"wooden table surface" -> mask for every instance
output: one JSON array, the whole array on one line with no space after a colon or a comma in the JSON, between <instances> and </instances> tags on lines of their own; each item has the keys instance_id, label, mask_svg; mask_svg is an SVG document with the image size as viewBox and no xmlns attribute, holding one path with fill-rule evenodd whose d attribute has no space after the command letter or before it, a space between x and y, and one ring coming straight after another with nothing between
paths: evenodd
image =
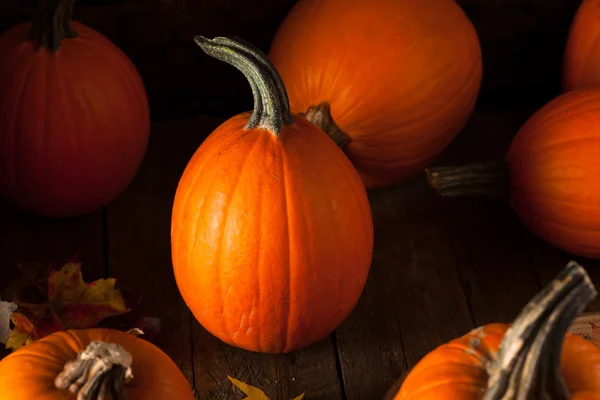
<instances>
[{"instance_id":1,"label":"wooden table surface","mask_svg":"<svg viewBox=\"0 0 600 400\"><path fill-rule=\"evenodd\" d=\"M192 154L202 141L223 119L211 117L202 117L192 120L160 122L153 125L151 143L143 166L128 190L102 212L70 220L48 220L21 213L4 204L0 206L0 294L16 271L17 263L65 259L78 252L83 265L84 277L87 282L106 276L116 277L118 286L134 301L130 317L159 317L163 323L161 333L151 339L173 358L196 389L200 399L241 399L245 397L226 380L228 375L259 387L273 400L286 400L305 392L307 399L379 400L396 379L433 348L479 325L495 321L511 321L527 301L573 257L549 246L526 231L508 205L498 201L482 199L440 199L427 185L423 175L395 187L370 193L376 232L373 262L366 288L357 306L345 322L328 338L306 349L287 355L266 355L251 353L225 345L205 331L193 318L178 293L173 275L170 254L170 218L173 196L180 176ZM532 110L476 111L465 130L435 164L444 165L480 161L502 156L517 129L531 115ZM587 268L594 281L600 283L600 263L574 257ZM594 302L589 310L600 310L600 302Z\"/></svg>"}]
</instances>

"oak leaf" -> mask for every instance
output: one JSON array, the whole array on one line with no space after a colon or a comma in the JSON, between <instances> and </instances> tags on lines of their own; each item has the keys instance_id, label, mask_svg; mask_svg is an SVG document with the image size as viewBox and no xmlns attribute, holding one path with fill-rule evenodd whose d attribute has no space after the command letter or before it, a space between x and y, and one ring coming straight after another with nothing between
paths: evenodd
<instances>
[{"instance_id":1,"label":"oak leaf","mask_svg":"<svg viewBox=\"0 0 600 400\"><path fill-rule=\"evenodd\" d=\"M241 391L247 396L242 400L270 400L263 391L251 385L245 383L229 376L228 378L236 388L237 388ZM304 398L304 394L299 395L301 396L296 397L291 400L301 400Z\"/></svg>"},{"instance_id":2,"label":"oak leaf","mask_svg":"<svg viewBox=\"0 0 600 400\"><path fill-rule=\"evenodd\" d=\"M42 297L41 301L28 301L18 296L13 300L18 307L16 311L12 313L10 318L15 326L6 344L7 348L15 350L57 331L72 329L84 329L94 327L104 318L124 314L130 311L126 306L122 296L116 288L114 278L100 279L90 283L84 282L81 271L81 264L76 262L68 262L58 270L52 270L47 276L47 280L41 280L46 287L41 287L37 278L34 283L37 288L37 296Z\"/></svg>"}]
</instances>

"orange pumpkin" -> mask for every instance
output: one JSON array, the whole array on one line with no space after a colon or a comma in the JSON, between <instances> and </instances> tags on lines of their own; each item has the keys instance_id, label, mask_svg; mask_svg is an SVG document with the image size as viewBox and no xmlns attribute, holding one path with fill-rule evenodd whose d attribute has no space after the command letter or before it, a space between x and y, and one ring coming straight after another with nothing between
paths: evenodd
<instances>
[{"instance_id":1,"label":"orange pumpkin","mask_svg":"<svg viewBox=\"0 0 600 400\"><path fill-rule=\"evenodd\" d=\"M563 65L563 90L568 91L598 84L600 83L600 72L598 68L600 64L600 41L598 40L600 35L600 0L583 0L580 5L571 25L564 56Z\"/></svg>"},{"instance_id":2,"label":"orange pumpkin","mask_svg":"<svg viewBox=\"0 0 600 400\"><path fill-rule=\"evenodd\" d=\"M328 133L345 152L358 170L367 189L396 183L418 173L441 153L465 125L472 112L479 91L482 74L481 51L477 34L471 22L454 0L300 0L284 20L273 41L269 56L279 71L288 90L292 113L301 113Z\"/></svg>"},{"instance_id":3,"label":"orange pumpkin","mask_svg":"<svg viewBox=\"0 0 600 400\"><path fill-rule=\"evenodd\" d=\"M83 330L73 330L57 332L13 352L0 361L0 391L2 399L19 400L41 399L46 400L99 400L108 398L99 396L111 391L114 400L124 399L131 400L193 400L194 397L189 383L177 366L166 354L154 345L131 334L115 330L96 328Z\"/></svg>"},{"instance_id":4,"label":"orange pumpkin","mask_svg":"<svg viewBox=\"0 0 600 400\"><path fill-rule=\"evenodd\" d=\"M0 195L21 208L45 216L64 217L87 213L101 208L121 193L134 177L146 151L149 134L149 110L144 86L135 68L125 54L101 34L84 25L69 21L73 0L41 0L38 11L32 23L24 23L13 28L0 37L0 162Z\"/></svg>"},{"instance_id":5,"label":"orange pumpkin","mask_svg":"<svg viewBox=\"0 0 600 400\"><path fill-rule=\"evenodd\" d=\"M322 339L334 331L353 309L364 287L370 266L373 246L373 226L367 194L356 171L340 149L319 129L302 117L291 117L286 92L277 72L263 54L253 46L238 39L197 37L196 42L207 54L233 65L247 77L255 98L254 111L240 114L222 123L202 144L189 162L178 185L173 206L171 235L174 272L181 295L196 318L208 331L226 343L249 350L272 353L293 351Z\"/></svg>"},{"instance_id":6,"label":"orange pumpkin","mask_svg":"<svg viewBox=\"0 0 600 400\"><path fill-rule=\"evenodd\" d=\"M569 324L597 294L595 288L581 266L571 262L548 287L535 297L524 309L512 325L493 323L478 328L433 350L418 362L403 381L398 381L387 394L385 399L404 400L454 400L547 399L600 400L600 349L582 337L566 334Z\"/></svg>"},{"instance_id":7,"label":"orange pumpkin","mask_svg":"<svg viewBox=\"0 0 600 400\"><path fill-rule=\"evenodd\" d=\"M535 234L557 247L577 255L593 258L600 258L600 117L600 88L587 88L562 94L537 111L522 127L511 143L505 162L471 166L429 168L428 173L431 184L443 195L464 195L485 190L496 184L505 184L510 193L511 205L525 225Z\"/></svg>"}]
</instances>

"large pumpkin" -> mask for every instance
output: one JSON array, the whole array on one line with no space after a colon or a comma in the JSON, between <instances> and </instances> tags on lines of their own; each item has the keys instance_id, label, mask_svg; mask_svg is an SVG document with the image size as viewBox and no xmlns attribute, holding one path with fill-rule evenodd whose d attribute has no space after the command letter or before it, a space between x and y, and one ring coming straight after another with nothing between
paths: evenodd
<instances>
[{"instance_id":1,"label":"large pumpkin","mask_svg":"<svg viewBox=\"0 0 600 400\"><path fill-rule=\"evenodd\" d=\"M288 90L292 113L301 113L328 133L343 149L358 170L367 188L380 187L395 183L417 174L435 158L463 128L472 111L479 92L482 73L481 51L477 34L471 22L454 0L300 0L284 20L273 41L269 56L279 71Z\"/></svg>"},{"instance_id":2,"label":"large pumpkin","mask_svg":"<svg viewBox=\"0 0 600 400\"><path fill-rule=\"evenodd\" d=\"M515 399L600 400L600 349L590 342L578 336L565 333L572 321L596 295L596 290L582 267L572 262L557 277L553 282L530 302L511 326L499 323L492 323L478 328L433 350L419 361L404 380L400 379L386 395L385 400L486 400Z\"/></svg>"},{"instance_id":3,"label":"large pumpkin","mask_svg":"<svg viewBox=\"0 0 600 400\"><path fill-rule=\"evenodd\" d=\"M569 91L593 85L600 84L600 71L598 67L600 64L600 41L598 40L600 35L600 0L583 0L580 5L574 18L571 25L564 56L563 65L563 72L562 83L564 91Z\"/></svg>"},{"instance_id":4,"label":"large pumpkin","mask_svg":"<svg viewBox=\"0 0 600 400\"><path fill-rule=\"evenodd\" d=\"M13 28L0 37L0 195L21 208L45 216L64 217L87 213L103 207L123 191L137 172L146 150L149 134L149 110L144 86L135 68L125 54L101 34L84 25L69 20L73 0L41 0L39 9L32 23L24 23Z\"/></svg>"},{"instance_id":5,"label":"large pumpkin","mask_svg":"<svg viewBox=\"0 0 600 400\"><path fill-rule=\"evenodd\" d=\"M497 184L506 184L512 206L524 224L535 234L557 247L577 255L600 259L600 113L600 88L587 88L562 94L537 111L521 128L511 143L505 162L457 167L442 167L429 169L430 182L443 195L463 195L489 189Z\"/></svg>"},{"instance_id":6,"label":"large pumpkin","mask_svg":"<svg viewBox=\"0 0 600 400\"><path fill-rule=\"evenodd\" d=\"M356 171L340 149L320 130L302 117L292 117L289 111L285 89L277 72L264 55L250 44L235 39L197 37L196 41L207 54L231 64L246 75L255 95L254 113L243 113L224 122L203 142L187 165L177 188L173 206L171 235L174 272L181 295L199 322L211 333L228 344L259 352L289 352L311 344L330 335L353 309L364 287L370 266L373 246L373 226L366 192Z\"/></svg>"},{"instance_id":7,"label":"large pumpkin","mask_svg":"<svg viewBox=\"0 0 600 400\"><path fill-rule=\"evenodd\" d=\"M5 357L0 363L0 398L10 400L90 400L109 399L98 395L114 390L112 399L143 400L193 400L194 397L189 383L177 366L165 353L151 343L130 334L115 330L96 328L95 329L60 331L21 348Z\"/></svg>"}]
</instances>

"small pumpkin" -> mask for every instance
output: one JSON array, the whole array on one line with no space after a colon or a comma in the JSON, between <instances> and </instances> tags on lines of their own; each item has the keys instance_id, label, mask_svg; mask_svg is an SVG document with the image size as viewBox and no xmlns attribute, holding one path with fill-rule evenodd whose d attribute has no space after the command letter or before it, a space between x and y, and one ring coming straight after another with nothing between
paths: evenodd
<instances>
[{"instance_id":1,"label":"small pumpkin","mask_svg":"<svg viewBox=\"0 0 600 400\"><path fill-rule=\"evenodd\" d=\"M571 24L566 46L563 62L563 72L562 83L564 91L569 91L594 85L600 84L600 72L597 67L600 63L600 26L598 22L600 18L600 0L582 0Z\"/></svg>"},{"instance_id":2,"label":"small pumpkin","mask_svg":"<svg viewBox=\"0 0 600 400\"><path fill-rule=\"evenodd\" d=\"M195 317L208 331L226 343L249 350L272 353L290 352L319 341L334 331L353 309L364 287L370 266L373 248L373 225L368 198L357 172L342 151L318 128L303 117L290 115L286 90L279 75L266 56L252 45L242 40L219 37L211 40L198 36L195 41L209 55L234 66L246 76L254 94L254 111L232 117L212 132L197 150L183 172L174 198L171 233L173 269L180 293Z\"/></svg>"},{"instance_id":3,"label":"small pumpkin","mask_svg":"<svg viewBox=\"0 0 600 400\"><path fill-rule=\"evenodd\" d=\"M299 0L279 27L268 54L287 86L292 112L301 114L327 132L353 162L367 188L381 187L396 183L415 175L432 162L463 128L472 112L479 93L482 74L481 52L477 33L469 19L454 0Z\"/></svg>"},{"instance_id":4,"label":"small pumpkin","mask_svg":"<svg viewBox=\"0 0 600 400\"><path fill-rule=\"evenodd\" d=\"M433 350L420 360L405 378L396 382L386 396L385 400L473 400L528 399L556 399L589 400L600 399L600 349L580 336L565 333L573 320L597 294L596 290L582 267L572 261L547 287L530 301L511 325L495 323L482 326Z\"/></svg>"},{"instance_id":5,"label":"small pumpkin","mask_svg":"<svg viewBox=\"0 0 600 400\"><path fill-rule=\"evenodd\" d=\"M451 167L436 167L427 170L429 182L441 195L448 196L476 195L494 192L508 195L511 205L521 220L532 232L556 247L574 254L591 258L600 258L600 145L600 119L597 111L600 107L600 88L590 87L562 94L537 111L521 128L512 141L505 160L498 162Z\"/></svg>"},{"instance_id":6,"label":"small pumpkin","mask_svg":"<svg viewBox=\"0 0 600 400\"><path fill-rule=\"evenodd\" d=\"M39 7L32 22L15 26L0 37L0 158L0 196L25 210L45 216L68 217L95 211L106 205L123 191L136 174L147 148L150 122L148 102L142 81L135 67L123 52L100 33L82 24L70 20L74 0L40 0Z\"/></svg>"},{"instance_id":7,"label":"small pumpkin","mask_svg":"<svg viewBox=\"0 0 600 400\"><path fill-rule=\"evenodd\" d=\"M174 362L161 350L149 342L131 334L115 330L102 328L88 329L62 331L51 334L8 355L0 363L0 392L3 399L18 400L42 399L47 400L99 400L111 398L115 400L173 400L194 400L190 384ZM110 393L114 397L107 397Z\"/></svg>"}]
</instances>

